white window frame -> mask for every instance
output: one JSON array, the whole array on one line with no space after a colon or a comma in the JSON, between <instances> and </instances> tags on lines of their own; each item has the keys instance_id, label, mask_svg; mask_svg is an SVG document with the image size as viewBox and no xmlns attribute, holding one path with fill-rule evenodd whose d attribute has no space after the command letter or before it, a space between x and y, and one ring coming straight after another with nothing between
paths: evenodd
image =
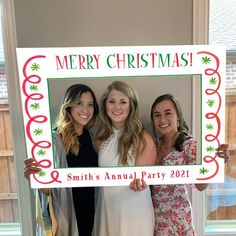
<instances>
[{"instance_id":1,"label":"white window frame","mask_svg":"<svg viewBox=\"0 0 236 236\"><path fill-rule=\"evenodd\" d=\"M217 236L221 236L236 235L236 227L231 224L227 222L222 221L218 221L214 223L206 228L206 217L207 212L206 205L206 191L200 192L194 188L192 191L192 202L194 222L195 228L198 236L210 236L208 235ZM209 0L193 0L193 44L208 44L209 40ZM193 135L197 128L193 126L197 122L193 122L196 116L195 109L195 104L193 104L192 120L193 128ZM196 92L196 84L193 83L193 92ZM208 231L210 232L205 232L205 227Z\"/></svg>"},{"instance_id":2,"label":"white window frame","mask_svg":"<svg viewBox=\"0 0 236 236\"><path fill-rule=\"evenodd\" d=\"M26 151L24 137L23 122L21 114L22 114L18 81L18 74L16 56L16 51L17 43L14 8L14 0L0 0L2 12L2 20L3 40L5 51L6 64L7 72L7 82L11 121L12 134L14 146L14 157L16 174L19 212L20 214L20 227L15 228L13 223L11 228L10 224L8 224L8 228L0 228L0 235L19 235L30 236L34 235L35 229L35 217L30 206L35 204L31 201L33 200L32 193L29 187L29 183L25 179L23 175L24 164L24 160L26 156Z\"/></svg>"},{"instance_id":3,"label":"white window frame","mask_svg":"<svg viewBox=\"0 0 236 236\"><path fill-rule=\"evenodd\" d=\"M208 42L209 17L209 0L193 0L193 44L207 44ZM203 236L204 234L205 220L204 221L205 212L204 208L205 204L205 198L206 196L204 191L200 193L197 189L192 189L192 201L193 213L194 225L198 236ZM197 111L196 104L192 103L193 108L192 113L192 122L193 126L192 128L193 134L194 136L197 132L196 122L194 122L194 120L197 114L196 111ZM195 82L193 82L193 95L198 92L197 91L197 86ZM203 207L198 207L201 206Z\"/></svg>"}]
</instances>

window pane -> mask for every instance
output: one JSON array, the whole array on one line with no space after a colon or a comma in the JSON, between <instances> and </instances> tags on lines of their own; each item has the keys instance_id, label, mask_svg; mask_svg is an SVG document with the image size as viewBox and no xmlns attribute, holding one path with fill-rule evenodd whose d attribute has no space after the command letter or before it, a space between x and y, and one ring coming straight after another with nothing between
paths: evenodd
<instances>
[{"instance_id":1,"label":"window pane","mask_svg":"<svg viewBox=\"0 0 236 236\"><path fill-rule=\"evenodd\" d=\"M2 24L0 24L0 68L5 68L5 64L4 51L3 41L2 32ZM0 13L0 19L2 19L1 12Z\"/></svg>"},{"instance_id":2,"label":"window pane","mask_svg":"<svg viewBox=\"0 0 236 236\"><path fill-rule=\"evenodd\" d=\"M226 164L225 169L225 183L211 184L207 191L207 207L208 211L207 220L236 220L236 150L235 152L236 144L236 78L236 57L228 56L226 70L226 75L227 79L226 84L226 109L225 118L226 124L225 131L226 142L230 144L231 160Z\"/></svg>"},{"instance_id":3,"label":"window pane","mask_svg":"<svg viewBox=\"0 0 236 236\"><path fill-rule=\"evenodd\" d=\"M9 107L7 99L7 82L5 66L4 50L2 30L2 24L1 8L0 10L0 235L2 235L1 233L15 228L19 228L19 224L15 224L20 221L19 216L18 204L16 187L16 183L15 172L13 151L12 136L10 122L10 114ZM0 2L0 8L2 3Z\"/></svg>"},{"instance_id":4,"label":"window pane","mask_svg":"<svg viewBox=\"0 0 236 236\"><path fill-rule=\"evenodd\" d=\"M5 70L1 70L0 68L0 100L1 98L0 102L1 103L2 103L1 101L6 100L8 97L7 90L7 86L6 75Z\"/></svg>"},{"instance_id":5,"label":"window pane","mask_svg":"<svg viewBox=\"0 0 236 236\"><path fill-rule=\"evenodd\" d=\"M208 229L211 228L208 232L217 231L213 230L217 228L222 232L227 232L235 230L231 225L235 226L236 216L236 37L236 13L235 15L236 7L235 0L210 0L210 7L209 42L211 44L220 44L226 46L227 53L226 76L226 103L225 126L225 140L230 146L231 159L225 166L225 183L211 184L207 191L206 207L207 209L207 223Z\"/></svg>"},{"instance_id":6,"label":"window pane","mask_svg":"<svg viewBox=\"0 0 236 236\"><path fill-rule=\"evenodd\" d=\"M4 53L3 40L2 29L2 25L0 21L0 103L3 103L8 98L7 91L7 82L6 78L5 63ZM0 12L0 20L2 20L1 11Z\"/></svg>"}]
</instances>

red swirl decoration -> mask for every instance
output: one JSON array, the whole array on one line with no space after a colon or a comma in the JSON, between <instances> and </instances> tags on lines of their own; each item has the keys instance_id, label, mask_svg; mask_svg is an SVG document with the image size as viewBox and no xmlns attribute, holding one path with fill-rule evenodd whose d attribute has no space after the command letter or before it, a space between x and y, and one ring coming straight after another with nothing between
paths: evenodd
<instances>
[{"instance_id":1,"label":"red swirl decoration","mask_svg":"<svg viewBox=\"0 0 236 236\"><path fill-rule=\"evenodd\" d=\"M200 55L203 54L212 58L214 58L215 62L215 68L206 68L204 72L207 77L211 77L214 76L218 79L218 83L215 89L209 88L208 87L205 91L206 96L217 95L218 100L219 102L215 112L209 112L205 114L205 118L209 120L215 120L217 126L216 129L216 134L209 133L205 135L205 141L210 142L215 142L219 145L220 143L218 138L221 130L221 121L218 115L222 105L222 100L220 95L218 91L221 86L221 76L219 72L218 71L220 65L220 61L218 57L214 54L206 51L202 51L197 53ZM215 169L213 173L209 176L202 178L197 178L197 180L208 180L216 176L219 170L219 164L217 160L216 155L210 156L212 155L207 155L203 157L203 161L206 163L211 163L215 165Z\"/></svg>"},{"instance_id":2,"label":"red swirl decoration","mask_svg":"<svg viewBox=\"0 0 236 236\"><path fill-rule=\"evenodd\" d=\"M33 115L30 111L30 103L32 100L37 101L44 99L44 95L38 92L32 92L28 93L27 90L27 85L32 84L37 85L41 83L42 79L39 75L35 74L28 75L27 72L27 67L28 69L30 62L31 64L33 60L41 59L46 57L42 55L38 55L30 58L26 61L23 67L23 73L24 79L22 85L22 90L25 97L24 106L25 112L27 117L28 117L26 125L26 135L28 139L32 144L31 153L31 155L39 166L44 169L50 168L52 166L52 162L48 159L40 159L39 162L36 158L36 148L39 148L45 150L51 148L51 144L48 140L35 141L32 134L31 135L31 130L32 124L37 123L41 124L47 122L48 118L44 115L39 115L33 116ZM34 174L33 176L36 181L41 184L49 184L55 182L57 182L62 183L59 179L59 172L55 170L51 170L53 171L50 174L50 178L52 178L48 181L42 181L42 177L38 177L38 175Z\"/></svg>"}]
</instances>

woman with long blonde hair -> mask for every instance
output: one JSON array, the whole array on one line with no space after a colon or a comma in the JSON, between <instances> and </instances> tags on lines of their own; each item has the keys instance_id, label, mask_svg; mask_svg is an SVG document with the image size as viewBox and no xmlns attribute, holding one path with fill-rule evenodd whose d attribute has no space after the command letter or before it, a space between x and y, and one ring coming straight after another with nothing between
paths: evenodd
<instances>
[{"instance_id":1,"label":"woman with long blonde hair","mask_svg":"<svg viewBox=\"0 0 236 236\"><path fill-rule=\"evenodd\" d=\"M99 167L104 167L121 166L119 167L133 166L154 165L156 158L156 151L154 142L150 134L144 128L140 116L140 111L138 97L134 89L126 83L121 81L115 81L108 86L101 98L101 106L100 110L101 122L101 127L97 135L96 142L96 146L98 150L99 162ZM152 236L154 228L154 217L150 191L149 187L144 186L146 189L141 192L135 192L131 190L129 186L123 186L121 187L101 187L99 190L98 199L95 214L94 236L122 236L139 235Z\"/></svg>"}]
</instances>

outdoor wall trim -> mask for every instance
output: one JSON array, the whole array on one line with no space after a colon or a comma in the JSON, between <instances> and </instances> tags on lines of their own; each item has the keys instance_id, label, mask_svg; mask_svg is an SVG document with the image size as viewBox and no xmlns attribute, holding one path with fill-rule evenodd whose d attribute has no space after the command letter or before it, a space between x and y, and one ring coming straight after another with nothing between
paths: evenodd
<instances>
[{"instance_id":1,"label":"outdoor wall trim","mask_svg":"<svg viewBox=\"0 0 236 236\"><path fill-rule=\"evenodd\" d=\"M7 77L8 79L7 84L9 97L9 101L11 121L12 134L14 146L14 159L16 168L16 174L18 197L18 201L20 213L21 234L25 236L30 236L34 235L33 231L34 227L34 221L35 217L32 213L31 208L29 203L32 202L31 191L29 187L29 183L25 180L23 174L24 164L23 160L25 159L26 155L26 151L24 137L22 114L20 99L18 80L17 64L16 59L16 50L17 42L15 21L14 6L14 0L1 0L2 7L3 23L3 36L4 44L6 49L5 54L7 70ZM9 235L11 235L9 231Z\"/></svg>"},{"instance_id":2,"label":"outdoor wall trim","mask_svg":"<svg viewBox=\"0 0 236 236\"><path fill-rule=\"evenodd\" d=\"M203 45L208 43L209 21L209 0L193 0L193 28L192 26L193 32L193 44L198 44ZM193 188L192 193L192 199L193 215L194 225L198 236L204 236L205 220L206 214L205 205L205 201L206 195L205 191L201 192L200 192ZM193 106L192 119L193 128L192 126L193 134L194 136L196 132L196 126L194 127L195 122L193 122L196 116L196 103L195 105L193 101L192 108ZM197 87L196 82L197 81L193 80L193 96L195 96L194 93L197 93ZM198 207L201 206L203 207Z\"/></svg>"}]
</instances>

